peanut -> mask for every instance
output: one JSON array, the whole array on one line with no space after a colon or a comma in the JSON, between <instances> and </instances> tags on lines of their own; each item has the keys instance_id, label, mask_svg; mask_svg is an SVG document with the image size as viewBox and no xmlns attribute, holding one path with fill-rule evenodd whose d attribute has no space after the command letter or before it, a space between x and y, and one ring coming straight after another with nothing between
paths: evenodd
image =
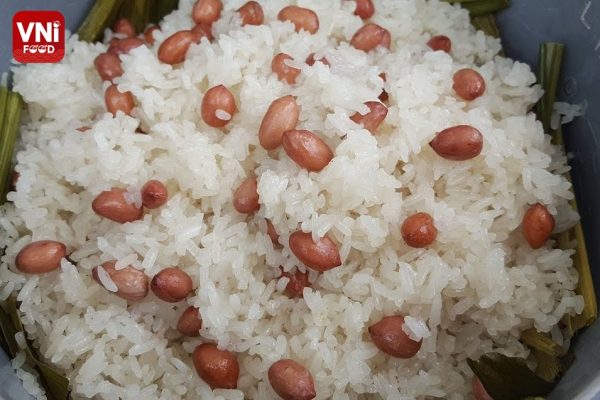
<instances>
[{"instance_id":1,"label":"peanut","mask_svg":"<svg viewBox=\"0 0 600 400\"><path fill-rule=\"evenodd\" d=\"M316 397L316 392L312 375L305 367L290 359L282 359L272 364L268 371L268 379L274 391L284 400L310 400Z\"/></svg>"},{"instance_id":2,"label":"peanut","mask_svg":"<svg viewBox=\"0 0 600 400\"><path fill-rule=\"evenodd\" d=\"M206 124L212 127L223 127L230 122L237 109L236 105L235 98L229 89L222 85L218 85L208 90L204 96L201 105L201 114L202 118ZM229 118L225 118L217 111L226 112Z\"/></svg>"},{"instance_id":3,"label":"peanut","mask_svg":"<svg viewBox=\"0 0 600 400\"><path fill-rule=\"evenodd\" d=\"M380 46L389 49L391 45L391 36L389 31L374 23L369 23L360 28L354 35L351 40L351 45L356 48L363 51L368 52Z\"/></svg>"},{"instance_id":4,"label":"peanut","mask_svg":"<svg viewBox=\"0 0 600 400\"><path fill-rule=\"evenodd\" d=\"M288 296L292 298L299 297L303 297L303 291L305 287L310 287L310 285L308 273L303 273L298 269L294 272L285 272L282 267L280 267L281 273L280 279L284 277L290 279L286 286L284 293Z\"/></svg>"},{"instance_id":5,"label":"peanut","mask_svg":"<svg viewBox=\"0 0 600 400\"><path fill-rule=\"evenodd\" d=\"M111 53L102 53L95 58L94 63L96 69L101 79L105 81L111 81L115 78L123 75L124 71L121 65L121 62L117 54Z\"/></svg>"},{"instance_id":6,"label":"peanut","mask_svg":"<svg viewBox=\"0 0 600 400\"><path fill-rule=\"evenodd\" d=\"M317 14L313 11L309 9L296 6L287 6L280 11L277 18L281 21L289 21L293 23L295 27L295 31L298 32L304 30L312 34L316 33L319 28L319 20Z\"/></svg>"},{"instance_id":7,"label":"peanut","mask_svg":"<svg viewBox=\"0 0 600 400\"><path fill-rule=\"evenodd\" d=\"M135 37L136 35L136 30L132 23L127 19L125 18L121 18L115 22L112 28L112 30L116 33L123 35L125 37Z\"/></svg>"},{"instance_id":8,"label":"peanut","mask_svg":"<svg viewBox=\"0 0 600 400\"><path fill-rule=\"evenodd\" d=\"M259 201L259 196L257 190L257 179L254 177L248 178L241 183L234 193L233 198L233 203L234 207L239 213L246 214L251 214L259 210L260 206Z\"/></svg>"},{"instance_id":9,"label":"peanut","mask_svg":"<svg viewBox=\"0 0 600 400\"><path fill-rule=\"evenodd\" d=\"M261 6L258 2L254 1L249 1L237 10L240 15L242 26L249 25L261 25L264 20L264 15L263 10Z\"/></svg>"},{"instance_id":10,"label":"peanut","mask_svg":"<svg viewBox=\"0 0 600 400\"><path fill-rule=\"evenodd\" d=\"M315 53L311 53L307 58L305 61L309 66L313 66L317 61L322 62L324 65L331 66L327 58L323 57L319 58L320 59L315 59Z\"/></svg>"},{"instance_id":11,"label":"peanut","mask_svg":"<svg viewBox=\"0 0 600 400\"><path fill-rule=\"evenodd\" d=\"M185 336L190 337L194 337L201 336L199 332L202 326L202 321L199 310L195 306L190 306L182 313L177 323L177 328L178 332Z\"/></svg>"},{"instance_id":12,"label":"peanut","mask_svg":"<svg viewBox=\"0 0 600 400\"><path fill-rule=\"evenodd\" d=\"M278 53L273 59L271 65L272 70L277 76L280 81L285 81L289 84L295 84L297 78L300 74L301 70L290 66L285 63L286 60L293 60L292 56L282 53Z\"/></svg>"},{"instance_id":13,"label":"peanut","mask_svg":"<svg viewBox=\"0 0 600 400\"><path fill-rule=\"evenodd\" d=\"M182 63L185 59L186 54L191 44L196 42L196 35L192 32L188 30L183 30L175 33L164 40L159 47L158 52L158 57L160 61L172 65L178 64Z\"/></svg>"},{"instance_id":14,"label":"peanut","mask_svg":"<svg viewBox=\"0 0 600 400\"><path fill-rule=\"evenodd\" d=\"M444 130L438 133L434 139L429 144L438 155L448 160L459 161L469 160L477 156L481 153L483 145L483 137L480 131L473 127L468 125L458 125Z\"/></svg>"},{"instance_id":15,"label":"peanut","mask_svg":"<svg viewBox=\"0 0 600 400\"><path fill-rule=\"evenodd\" d=\"M189 275L181 269L174 267L170 267L162 270L157 274L153 278L150 285L152 291L157 297L164 301L173 303L178 302L186 298L189 293L193 291L193 282Z\"/></svg>"},{"instance_id":16,"label":"peanut","mask_svg":"<svg viewBox=\"0 0 600 400\"><path fill-rule=\"evenodd\" d=\"M115 267L116 261L109 261L102 264L101 266L107 273L116 286L117 290L114 294L124 299L134 301L140 300L146 297L148 293L148 278L144 272L130 266L117 270ZM103 285L99 277L98 267L93 269L92 274L93 279L101 285Z\"/></svg>"},{"instance_id":17,"label":"peanut","mask_svg":"<svg viewBox=\"0 0 600 400\"><path fill-rule=\"evenodd\" d=\"M453 88L458 96L465 100L470 101L474 100L484 94L486 87L485 79L476 71L469 68L465 68L456 72L453 77Z\"/></svg>"},{"instance_id":18,"label":"peanut","mask_svg":"<svg viewBox=\"0 0 600 400\"><path fill-rule=\"evenodd\" d=\"M144 32L144 38L147 44L152 45L154 44L155 40L153 35L155 31L160 30L160 28L156 25L150 25L152 26L148 26Z\"/></svg>"},{"instance_id":19,"label":"peanut","mask_svg":"<svg viewBox=\"0 0 600 400\"><path fill-rule=\"evenodd\" d=\"M116 115L118 111L120 111L130 116L135 106L134 98L132 93L128 91L126 92L120 92L116 84L113 84L107 88L105 94L105 104L108 111L114 115Z\"/></svg>"},{"instance_id":20,"label":"peanut","mask_svg":"<svg viewBox=\"0 0 600 400\"><path fill-rule=\"evenodd\" d=\"M133 49L144 45L144 42L140 39L136 37L132 37L128 38L112 41L106 53L110 53L118 55L121 54L127 54Z\"/></svg>"},{"instance_id":21,"label":"peanut","mask_svg":"<svg viewBox=\"0 0 600 400\"><path fill-rule=\"evenodd\" d=\"M550 237L555 226L555 221L553 216L549 212L545 206L537 202L536 204L532 205L525 214L522 221L523 233L529 245L533 249L537 249L542 247Z\"/></svg>"},{"instance_id":22,"label":"peanut","mask_svg":"<svg viewBox=\"0 0 600 400\"><path fill-rule=\"evenodd\" d=\"M128 202L125 197L126 190L121 188L113 188L110 190L104 191L97 196L92 203L92 208L95 213L103 217L119 223L132 222L141 219L143 215L143 208Z\"/></svg>"},{"instance_id":23,"label":"peanut","mask_svg":"<svg viewBox=\"0 0 600 400\"><path fill-rule=\"evenodd\" d=\"M219 350L215 344L204 343L196 347L192 356L194 366L200 378L204 380L212 389L236 389L239 375L239 364L234 354L226 350Z\"/></svg>"},{"instance_id":24,"label":"peanut","mask_svg":"<svg viewBox=\"0 0 600 400\"><path fill-rule=\"evenodd\" d=\"M435 241L438 232L434 224L433 218L427 213L419 212L420 213L413 214L406 218L401 227L401 233L403 238L407 245L416 248L423 248L429 246Z\"/></svg>"},{"instance_id":25,"label":"peanut","mask_svg":"<svg viewBox=\"0 0 600 400\"><path fill-rule=\"evenodd\" d=\"M220 18L220 16L223 6L221 0L198 0L195 4L192 11L192 18L196 24L204 24L211 25Z\"/></svg>"},{"instance_id":26,"label":"peanut","mask_svg":"<svg viewBox=\"0 0 600 400\"><path fill-rule=\"evenodd\" d=\"M351 118L351 120L369 130L373 135L377 133L377 130L386 117L388 112L388 108L380 102L374 101L370 101L365 103L370 111L366 114L355 113Z\"/></svg>"},{"instance_id":27,"label":"peanut","mask_svg":"<svg viewBox=\"0 0 600 400\"><path fill-rule=\"evenodd\" d=\"M375 9L372 0L356 0L356 8L354 14L358 16L363 20L368 19L372 17L375 11Z\"/></svg>"},{"instance_id":28,"label":"peanut","mask_svg":"<svg viewBox=\"0 0 600 400\"><path fill-rule=\"evenodd\" d=\"M150 180L141 188L142 203L145 207L150 209L154 209L158 208L162 206L167 202L168 198L168 193L167 189L163 183L157 180Z\"/></svg>"},{"instance_id":29,"label":"peanut","mask_svg":"<svg viewBox=\"0 0 600 400\"><path fill-rule=\"evenodd\" d=\"M316 242L313 241L311 233L305 233L301 231L296 231L289 236L289 247L292 252L303 264L312 269L320 272L324 272L341 265L341 260L339 251L336 244L327 236L321 238Z\"/></svg>"},{"instance_id":30,"label":"peanut","mask_svg":"<svg viewBox=\"0 0 600 400\"><path fill-rule=\"evenodd\" d=\"M406 359L414 357L421 347L423 341L414 341L404 332L402 328L404 324L404 316L398 315L385 317L378 322L368 328L369 333L373 341L377 348L385 353L398 358Z\"/></svg>"},{"instance_id":31,"label":"peanut","mask_svg":"<svg viewBox=\"0 0 600 400\"><path fill-rule=\"evenodd\" d=\"M214 37L212 33L212 28L210 25L202 24L196 24L191 30L191 31L194 36L194 41L195 43L199 43L203 37L206 37L210 43L214 38Z\"/></svg>"},{"instance_id":32,"label":"peanut","mask_svg":"<svg viewBox=\"0 0 600 400\"><path fill-rule=\"evenodd\" d=\"M60 268L61 259L66 257L66 246L60 242L49 240L39 240L31 243L22 248L16 256L15 263L18 270L25 273L34 274L40 274L49 272Z\"/></svg>"},{"instance_id":33,"label":"peanut","mask_svg":"<svg viewBox=\"0 0 600 400\"><path fill-rule=\"evenodd\" d=\"M320 171L327 166L333 157L333 153L330 147L325 142L312 132L305 130L289 130L284 133L282 139L283 147L288 156L300 166L310 171L316 172Z\"/></svg>"},{"instance_id":34,"label":"peanut","mask_svg":"<svg viewBox=\"0 0 600 400\"><path fill-rule=\"evenodd\" d=\"M259 141L263 148L267 150L273 150L282 144L282 137L284 133L289 130L294 129L298 121L300 110L295 98L289 95L274 100L268 109L263 119L259 129Z\"/></svg>"},{"instance_id":35,"label":"peanut","mask_svg":"<svg viewBox=\"0 0 600 400\"><path fill-rule=\"evenodd\" d=\"M426 44L434 51L442 51L448 53L450 53L452 45L451 39L444 35L438 35L432 37Z\"/></svg>"}]
</instances>

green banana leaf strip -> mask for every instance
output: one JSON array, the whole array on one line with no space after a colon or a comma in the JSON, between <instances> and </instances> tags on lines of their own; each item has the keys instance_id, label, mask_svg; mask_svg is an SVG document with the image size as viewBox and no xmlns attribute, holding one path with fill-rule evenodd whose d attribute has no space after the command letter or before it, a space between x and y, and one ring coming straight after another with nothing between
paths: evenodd
<instances>
[{"instance_id":1,"label":"green banana leaf strip","mask_svg":"<svg viewBox=\"0 0 600 400\"><path fill-rule=\"evenodd\" d=\"M557 92L561 69L564 51L564 45L560 43L544 43L540 46L539 55L539 59L538 82L544 90L544 94L538 103L536 109L539 119L542 123L546 132L551 132L551 128L550 124Z\"/></svg>"},{"instance_id":2,"label":"green banana leaf strip","mask_svg":"<svg viewBox=\"0 0 600 400\"><path fill-rule=\"evenodd\" d=\"M534 329L530 329L525 331L521 334L521 341L528 345L530 348L538 350L544 353L554 357L558 357L564 354L564 349L550 338L549 335L545 334L539 332Z\"/></svg>"},{"instance_id":3,"label":"green banana leaf strip","mask_svg":"<svg viewBox=\"0 0 600 400\"><path fill-rule=\"evenodd\" d=\"M15 335L17 332L14 328L10 317L3 307L0 307L0 330L2 342L2 346L5 351L10 357L10 358L14 358L19 348L17 344L15 339Z\"/></svg>"},{"instance_id":4,"label":"green banana leaf strip","mask_svg":"<svg viewBox=\"0 0 600 400\"><path fill-rule=\"evenodd\" d=\"M2 86L0 86L0 125L1 131L0 129L1 134L4 134L4 122L6 115L5 110L8 97L9 93L9 91L6 87Z\"/></svg>"},{"instance_id":5,"label":"green banana leaf strip","mask_svg":"<svg viewBox=\"0 0 600 400\"><path fill-rule=\"evenodd\" d=\"M471 18L471 21L474 27L482 31L488 35L496 38L500 38L500 32L495 19L494 15L490 14L482 16L476 16Z\"/></svg>"},{"instance_id":6,"label":"green banana leaf strip","mask_svg":"<svg viewBox=\"0 0 600 400\"><path fill-rule=\"evenodd\" d=\"M178 0L150 0L151 5L150 8L150 16L149 22L154 23L158 23L166 15L167 15L177 8L178 4Z\"/></svg>"},{"instance_id":7,"label":"green banana leaf strip","mask_svg":"<svg viewBox=\"0 0 600 400\"><path fill-rule=\"evenodd\" d=\"M534 373L526 364L524 360L520 358L508 357L498 353L488 353L476 360L468 359L467 361L469 366L482 383L489 395L495 400L521 400L528 397L544 397L553 389L556 383L546 381Z\"/></svg>"},{"instance_id":8,"label":"green banana leaf strip","mask_svg":"<svg viewBox=\"0 0 600 400\"><path fill-rule=\"evenodd\" d=\"M577 243L576 252L573 258L573 263L578 272L579 276L577 291L584 299L584 310L580 315L572 316L566 316L563 320L566 326L566 333L571 337L583 328L590 325L597 319L598 313L597 302L586 245L583 229L581 223L577 223L574 227L567 231L561 233L558 237L558 244L561 249L570 249L573 241ZM537 108L538 117L546 130L552 135L554 144L564 146L562 127L552 130L550 125L561 69L564 51L564 45L560 43L543 43L540 47L539 56L540 54L538 80L545 93L538 103ZM578 210L576 198L570 202L574 210ZM567 174L568 180L572 181L570 174Z\"/></svg>"},{"instance_id":9,"label":"green banana leaf strip","mask_svg":"<svg viewBox=\"0 0 600 400\"><path fill-rule=\"evenodd\" d=\"M116 18L120 8L122 6L123 0L96 0L96 1L85 20L79 28L77 32L80 40L91 42L101 40L105 28L111 25Z\"/></svg>"},{"instance_id":10,"label":"green banana leaf strip","mask_svg":"<svg viewBox=\"0 0 600 400\"><path fill-rule=\"evenodd\" d=\"M129 20L133 25L138 33L143 31L146 25L149 20L150 10L150 0L131 0L123 2L118 14L118 18L125 18Z\"/></svg>"},{"instance_id":11,"label":"green banana leaf strip","mask_svg":"<svg viewBox=\"0 0 600 400\"><path fill-rule=\"evenodd\" d=\"M37 351L34 349L29 340L26 340L27 345L24 350L26 355L26 364L36 369L40 375L40 382L46 390L46 395L49 400L70 400L69 380L65 377L56 369L41 361ZM12 333L12 338L14 341L14 335L20 331L25 332L19 316L17 302L15 297L11 296L3 303L3 307L9 311L7 315L8 319L8 325ZM15 341L13 346L16 346L15 355L19 348ZM5 325L3 321L2 325Z\"/></svg>"},{"instance_id":12,"label":"green banana leaf strip","mask_svg":"<svg viewBox=\"0 0 600 400\"><path fill-rule=\"evenodd\" d=\"M71 399L68 379L55 369L45 364L38 362L37 366L48 394L53 395L47 397L57 400L67 400Z\"/></svg>"},{"instance_id":13,"label":"green banana leaf strip","mask_svg":"<svg viewBox=\"0 0 600 400\"><path fill-rule=\"evenodd\" d=\"M571 366L575 359L572 353L568 352L564 356L560 357L553 356L540 350L534 349L532 352L537 362L537 366L535 373L546 381L550 381L552 382L560 378L565 371Z\"/></svg>"},{"instance_id":14,"label":"green banana leaf strip","mask_svg":"<svg viewBox=\"0 0 600 400\"><path fill-rule=\"evenodd\" d=\"M93 42L101 40L105 29L113 24L116 19L120 17L129 19L135 27L138 33L143 31L149 23L157 23L166 15L170 13L177 8L178 0L96 0L90 12L78 30L79 39L84 41Z\"/></svg>"},{"instance_id":15,"label":"green banana leaf strip","mask_svg":"<svg viewBox=\"0 0 600 400\"><path fill-rule=\"evenodd\" d=\"M0 137L0 203L4 202L6 194L8 190L10 177L11 165L13 157L14 148L19 131L20 118L23 105L23 101L21 97L18 93L8 92L4 109L2 110Z\"/></svg>"},{"instance_id":16,"label":"green banana leaf strip","mask_svg":"<svg viewBox=\"0 0 600 400\"><path fill-rule=\"evenodd\" d=\"M472 16L481 16L495 13L505 9L510 6L510 0L443 0L450 3L455 4L460 4L463 8L467 9Z\"/></svg>"}]
</instances>

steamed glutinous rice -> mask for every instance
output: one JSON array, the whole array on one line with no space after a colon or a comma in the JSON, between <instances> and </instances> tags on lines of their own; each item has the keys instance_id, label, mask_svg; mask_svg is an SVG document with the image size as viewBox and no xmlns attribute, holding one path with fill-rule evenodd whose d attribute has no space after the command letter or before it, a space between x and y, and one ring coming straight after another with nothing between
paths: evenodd
<instances>
[{"instance_id":1,"label":"steamed glutinous rice","mask_svg":"<svg viewBox=\"0 0 600 400\"><path fill-rule=\"evenodd\" d=\"M552 239L535 251L528 245L519 226L529 205L543 203L556 220L555 233L570 227L579 219L567 202L574 197L564 174L569 170L561 148L553 146L533 114L527 112L542 94L528 65L499 56L500 42L471 27L467 11L437 0L376 0L373 20L391 33L391 52L381 48L365 53L350 46L349 41L364 22L354 14L355 2L335 0L298 0L296 4L314 10L320 19L317 33L295 32L293 24L276 20L280 10L296 1L262 0L265 24L241 26L236 10L246 1L226 0L221 17L213 26L214 40L191 45L184 62L174 66L159 62L156 55L161 42L175 31L192 28L192 0L181 0L179 10L167 16L154 33L155 43L121 55L124 74L114 80L120 91L130 91L136 100L133 116L106 113L104 93L110 83L101 81L92 63L109 42L91 44L69 37L67 55L59 65L32 64L14 69L14 88L28 104L16 160L20 176L7 204L0 208L0 247L7 248L0 267L0 299L16 293L26 333L46 360L60 368L70 380L74 396L107 399L277 399L267 377L269 366L281 359L293 359L312 373L318 399L407 399L442 398L450 400L470 399L472 374L465 360L495 350L511 356L528 357L528 349L518 341L521 332L533 327L563 344L557 324L564 314L582 312L583 300L574 292L578 280L568 251L554 249ZM286 95L294 95L301 110L297 129L315 132L333 151L333 159L318 173L299 167L281 147L268 153L259 143L258 131L270 103ZM131 265L151 278L164 268L176 266L191 276L195 292L176 304L159 300L152 292L142 301L128 301L114 294L116 286L103 266L97 284L91 270L113 259L116 271ZM290 251L288 236L300 229L318 239L326 234L339 248L342 265L321 274L309 268L309 285L298 298L284 294L290 276L278 278L283 271L307 270ZM122 224L101 217L89 206L97 195L113 187L123 188L130 205L141 206L140 188L152 178L165 183L170 197L163 207L145 211L142 219ZM236 390L212 390L195 372L190 353L201 343L213 343L236 354L241 371ZM480 156L461 162L442 159L428 144L439 131L462 123L476 127L484 137ZM393 358L377 349L367 328L388 315L405 315L404 332L423 346L411 359ZM67 244L69 255L55 272L37 275L22 274L14 267L16 254L29 242L47 239ZM406 246L400 229L406 217L418 212L430 213L438 232L434 243L422 249ZM207 89L223 84L234 94L237 110L218 109L215 116L229 122L223 129L207 126L198 110ZM453 74L466 66L477 70L486 81L485 95L467 102L454 95ZM366 113L365 102L376 100L384 88L389 96L387 117L375 136L349 118L357 112ZM235 189L247 178L256 176L260 209L250 216L236 211L232 201ZM202 315L201 337L182 337L175 329L180 314L192 304ZM274 55L283 52L294 58L287 64L301 70L294 86L278 79L270 70ZM452 53L430 50L427 40L440 33L452 39ZM43 398L29 371L20 371L28 389ZM274 245L267 233L267 218L279 234L279 245ZM310 53L329 62L305 63ZM23 365L23 356L12 365Z\"/></svg>"}]
</instances>

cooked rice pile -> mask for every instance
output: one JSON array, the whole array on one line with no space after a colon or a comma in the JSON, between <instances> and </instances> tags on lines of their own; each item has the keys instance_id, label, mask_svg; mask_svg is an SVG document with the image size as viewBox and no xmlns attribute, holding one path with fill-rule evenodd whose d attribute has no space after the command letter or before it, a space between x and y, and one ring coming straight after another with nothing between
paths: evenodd
<instances>
[{"instance_id":1,"label":"cooked rice pile","mask_svg":"<svg viewBox=\"0 0 600 400\"><path fill-rule=\"evenodd\" d=\"M317 11L321 24L317 34L295 33L292 24L277 21L276 15L290 0L262 0L266 24L241 28L234 12L245 0L226 1L223 16L214 26L216 41L192 45L183 64L173 67L159 62L155 54L162 40L178 30L191 28L191 0L181 0L180 9L164 19L153 47L140 46L122 57L125 74L114 81L136 97L135 119L120 113L115 117L105 111L102 83L92 62L108 45L83 43L71 36L66 57L59 65L31 64L14 70L14 87L29 104L17 157L20 180L0 214L0 247L7 247L0 269L0 299L17 292L26 332L46 359L65 370L76 397L144 399L276 399L265 375L271 363L290 357L307 367L314 376L319 399L406 399L434 397L456 400L470 397L472 373L465 362L492 350L523 358L529 351L518 339L521 331L534 327L563 343L556 325L564 314L582 312L583 300L573 292L578 280L568 251L553 249L552 240L539 250L530 249L519 228L529 204L544 203L556 219L556 233L572 226L579 219L567 203L573 196L562 149L552 145L530 110L541 94L529 66L499 56L500 42L473 29L466 11L436 0L377 0L374 21L392 32L392 51L360 52L347 43L363 22L353 14L354 2L335 0L299 0L297 4ZM301 109L299 128L314 131L334 149L335 157L321 173L310 173L296 165L281 148L268 154L259 144L257 131L269 104L287 93L296 96ZM136 304L112 295L91 278L91 269L113 258L143 270L151 277L168 266L178 266L191 276L197 289L194 296L174 305L160 301L152 294ZM318 238L326 233L338 243L344 265L322 274L310 271L311 286L299 300L285 296L277 267L305 269L291 253L286 238L300 228ZM111 187L126 187L134 196L149 178L167 182L170 198L165 206L132 223L118 224L95 215L90 205L95 196ZM200 343L209 341L235 352L242 368L237 390L210 390L193 369L189 353ZM420 353L408 361L390 357L374 347L366 328L386 315L403 314L412 338L424 338ZM480 157L457 163L438 157L428 144L437 131L459 124L473 125L484 134L484 146ZM67 244L71 261L63 259L61 270L39 276L16 273L14 257L29 241L53 239ZM206 126L197 112L206 89L222 83L234 93L239 111L224 131ZM432 215L440 234L428 249L412 249L403 242L399 229L405 217L421 210ZM384 86L390 97L389 115L376 137L349 119L353 113L366 111L363 102L376 99ZM470 103L458 99L451 88L454 71L469 66L477 69L487 81L486 95ZM232 206L233 190L248 176L257 175L261 208L254 216L239 215ZM179 315L189 304L199 307L203 320L202 338L182 338L174 329ZM280 51L291 55L302 72L295 87L279 81L271 72L271 58ZM451 54L431 51L425 44L435 34L449 35L454 46ZM284 247L275 249L266 233L265 217L273 221ZM309 67L303 60L312 52L326 56L332 68L318 62ZM148 134L135 134L139 120ZM75 129L85 125L93 128L83 133Z\"/></svg>"}]
</instances>

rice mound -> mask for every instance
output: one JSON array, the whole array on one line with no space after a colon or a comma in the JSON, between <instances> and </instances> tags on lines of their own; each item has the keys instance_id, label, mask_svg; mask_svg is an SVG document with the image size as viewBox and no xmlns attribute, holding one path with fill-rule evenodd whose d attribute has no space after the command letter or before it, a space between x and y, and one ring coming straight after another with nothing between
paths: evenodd
<instances>
[{"instance_id":1,"label":"rice mound","mask_svg":"<svg viewBox=\"0 0 600 400\"><path fill-rule=\"evenodd\" d=\"M579 218L567 202L573 198L563 149L553 145L530 110L542 93L527 65L499 56L500 42L472 28L467 11L437 0L377 0L374 21L392 32L392 51L360 52L347 43L363 22L353 14L354 2L336 0L264 0L265 25L240 27L235 12L246 0L226 0L223 16L214 26L216 40L192 45L184 63L175 67L160 63L155 55L161 42L175 31L192 28L192 0L181 0L180 9L164 18L153 47L140 46L122 57L125 74L115 82L136 97L135 119L120 113L115 117L105 111L102 84L92 62L108 45L83 43L71 35L65 59L58 65L31 64L14 69L14 87L28 104L17 155L19 182L0 211L0 247L7 247L0 268L0 300L17 292L26 333L47 360L65 371L76 397L111 399L276 399L266 376L272 362L291 357L312 371L319 399L420 399L434 397L456 400L471 398L471 372L465 361L495 350L511 356L528 357L528 350L518 339L521 332L533 327L564 343L557 324L564 314L581 313L584 300L574 292L578 277L571 260L572 252L552 248L553 242L531 251L519 228L528 205L543 202L556 218L556 233L574 225ZM314 131L334 149L335 157L321 173L307 173L279 149L269 154L259 145L257 130L271 101L287 94L296 96L301 112L298 128ZM191 276L197 291L186 301L170 305L153 296L130 304L98 285L91 277L92 268L112 258L144 270L150 277L169 266L178 266ZM278 280L278 267L305 269L288 249L287 237L300 228L317 238L327 234L339 244L343 265L320 275L310 270L311 288L304 289L304 299L291 299L282 294L286 278ZM134 197L149 178L168 182L169 203L134 223L118 224L97 216L89 206L96 195L113 186L128 188ZM211 390L194 372L189 353L204 340L236 352L241 368L238 390ZM411 338L424 340L416 357L405 361L386 356L373 345L366 328L384 315L405 314ZM484 134L482 155L470 161L453 162L442 159L427 145L436 132L457 124L471 124ZM16 254L29 241L55 239L68 245L71 261L63 259L60 271L37 276L20 274L13 265ZM239 110L224 131L206 126L197 112L205 91L221 83L234 92ZM432 214L440 235L429 249L411 249L403 243L399 228L406 216L421 211ZM349 119L353 113L367 111L363 103L377 98L384 86L390 97L389 115L376 137ZM467 66L476 68L486 79L487 93L472 103L457 99L452 89L452 73ZM279 10L292 2L315 10L321 25L316 35L294 32L293 24L276 21ZM233 190L248 176L257 175L261 209L253 217L237 214L232 205ZM181 338L174 328L180 313L191 304L199 308L203 319L202 338ZM281 82L271 72L271 58L280 51L291 55L302 72L295 87ZM452 38L452 55L431 51L425 43L436 33ZM275 248L266 234L265 217L274 223L284 248ZM326 56L332 68L318 62L311 67L302 62L312 52ZM135 134L139 119L147 135ZM85 125L93 128L83 134L75 129Z\"/></svg>"}]
</instances>

